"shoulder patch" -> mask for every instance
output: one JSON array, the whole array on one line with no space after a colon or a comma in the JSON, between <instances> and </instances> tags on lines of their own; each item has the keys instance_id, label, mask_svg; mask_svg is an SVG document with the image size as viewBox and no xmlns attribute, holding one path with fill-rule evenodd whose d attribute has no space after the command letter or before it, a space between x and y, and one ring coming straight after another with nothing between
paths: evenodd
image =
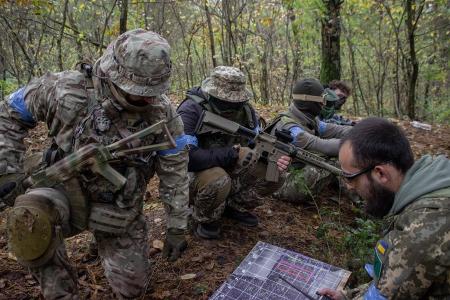
<instances>
[{"instance_id":1,"label":"shoulder patch","mask_svg":"<svg viewBox=\"0 0 450 300\"><path fill-rule=\"evenodd\" d=\"M377 281L380 278L383 267L383 263L386 252L387 251L389 247L388 243L384 240L379 240L376 245L375 247L374 260L374 274Z\"/></svg>"},{"instance_id":2,"label":"shoulder patch","mask_svg":"<svg viewBox=\"0 0 450 300\"><path fill-rule=\"evenodd\" d=\"M327 127L327 123L323 121L319 121L318 126L318 131L319 135L323 135L324 134Z\"/></svg>"}]
</instances>

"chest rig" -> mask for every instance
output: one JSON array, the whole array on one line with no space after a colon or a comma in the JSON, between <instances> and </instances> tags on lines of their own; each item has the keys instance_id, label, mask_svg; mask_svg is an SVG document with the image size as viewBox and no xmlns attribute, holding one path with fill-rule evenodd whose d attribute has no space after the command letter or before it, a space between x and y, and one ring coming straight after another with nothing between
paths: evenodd
<instances>
[{"instance_id":1,"label":"chest rig","mask_svg":"<svg viewBox=\"0 0 450 300\"><path fill-rule=\"evenodd\" d=\"M144 196L149 179L153 176L155 169L154 161L156 153L152 151L139 154L129 154L109 164L126 179L125 185L119 188L103 177L88 171L81 173L78 179L81 187L89 201L88 227L92 230L118 234L122 233L141 211ZM148 105L144 107L138 107L134 106L126 107L125 99L119 103L114 100L120 97L115 89L110 95L105 87L108 83L100 82L95 77L91 88L86 88L89 99L88 115L79 123L75 129L73 140L73 147L75 151L83 146L93 143L109 145L127 137L166 118L166 106L168 102L167 97L163 96L159 100L160 105ZM129 149L134 149L164 142L164 135L163 130L159 129L143 138L130 141L127 145Z\"/></svg>"},{"instance_id":2,"label":"chest rig","mask_svg":"<svg viewBox=\"0 0 450 300\"><path fill-rule=\"evenodd\" d=\"M292 103L288 111L281 113L274 119L264 128L264 132L271 134L275 134L275 129L280 130L285 129L289 130L293 127L297 126L301 126L303 130L311 134L318 136L319 134L318 127L317 123L315 119L311 119L304 114L295 107Z\"/></svg>"},{"instance_id":3,"label":"chest rig","mask_svg":"<svg viewBox=\"0 0 450 300\"><path fill-rule=\"evenodd\" d=\"M256 129L258 122L249 104L246 102L242 109L238 111L234 114L225 116L205 99L199 96L193 95L189 95L188 97L200 105L203 109L222 116L245 127L252 129ZM198 140L200 148L214 148L230 146L238 144L242 146L248 146L248 139L237 135L222 133L215 133L213 134L203 134L197 135Z\"/></svg>"}]
</instances>

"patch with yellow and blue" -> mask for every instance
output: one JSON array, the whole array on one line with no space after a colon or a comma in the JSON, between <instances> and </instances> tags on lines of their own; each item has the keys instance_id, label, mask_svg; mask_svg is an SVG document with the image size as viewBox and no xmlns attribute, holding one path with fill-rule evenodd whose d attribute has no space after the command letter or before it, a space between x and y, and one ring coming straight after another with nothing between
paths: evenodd
<instances>
[{"instance_id":1,"label":"patch with yellow and blue","mask_svg":"<svg viewBox=\"0 0 450 300\"><path fill-rule=\"evenodd\" d=\"M389 247L388 243L384 240L379 240L376 245L375 247L374 264L374 274L377 281L380 278L383 267L383 263L385 255Z\"/></svg>"}]
</instances>

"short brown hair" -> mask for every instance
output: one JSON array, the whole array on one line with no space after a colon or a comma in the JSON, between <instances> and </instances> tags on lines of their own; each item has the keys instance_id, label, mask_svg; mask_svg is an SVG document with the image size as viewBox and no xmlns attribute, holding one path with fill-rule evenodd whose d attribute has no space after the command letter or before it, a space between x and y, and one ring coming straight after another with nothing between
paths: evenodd
<instances>
[{"instance_id":1,"label":"short brown hair","mask_svg":"<svg viewBox=\"0 0 450 300\"><path fill-rule=\"evenodd\" d=\"M351 94L352 89L350 85L347 82L339 80L333 80L329 83L329 87L332 89L339 89L346 93L349 97Z\"/></svg>"}]
</instances>

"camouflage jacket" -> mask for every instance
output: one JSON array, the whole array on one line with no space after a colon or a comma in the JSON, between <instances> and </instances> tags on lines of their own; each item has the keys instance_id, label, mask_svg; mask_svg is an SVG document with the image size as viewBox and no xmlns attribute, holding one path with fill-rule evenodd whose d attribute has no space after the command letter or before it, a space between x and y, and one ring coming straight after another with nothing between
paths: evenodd
<instances>
[{"instance_id":1,"label":"camouflage jacket","mask_svg":"<svg viewBox=\"0 0 450 300\"><path fill-rule=\"evenodd\" d=\"M378 242L375 248L375 277L378 270L380 276L375 281L377 287L383 295L390 299L422 299L427 297L431 299L450 299L450 293L450 161L442 156L433 160L430 156L426 156L416 162L406 174L402 185L396 195L390 218L391 222L383 239Z\"/></svg>"},{"instance_id":2,"label":"camouflage jacket","mask_svg":"<svg viewBox=\"0 0 450 300\"><path fill-rule=\"evenodd\" d=\"M173 119L168 124L169 130L174 137L183 137L183 127L180 118L176 118L174 109L165 95L161 95L157 105L149 105L138 111L127 110L114 99L104 82L93 88L91 80L87 80L83 74L77 71L66 71L59 73L48 73L42 77L33 80L25 87L12 94L4 101L0 103L0 137L2 145L0 149L0 176L23 172L23 159L25 148L23 140L27 135L28 130L36 126L38 121L46 122L49 130L48 135L54 139L54 145L64 156L89 143L109 144L163 119ZM188 203L187 150L179 149L175 151L169 150L132 156L126 160L122 160L112 165L118 171L127 178L127 183L121 191L113 191L110 183L103 178L89 173L79 175L85 196L91 201L115 204L122 208L133 207L142 207L143 200L148 182L155 171L160 179L159 191L161 200L165 203L168 214L167 227L186 229L189 212ZM145 144L159 143L163 134L153 134L140 141Z\"/></svg>"},{"instance_id":3,"label":"camouflage jacket","mask_svg":"<svg viewBox=\"0 0 450 300\"><path fill-rule=\"evenodd\" d=\"M277 130L286 129L290 131L291 135L294 139L294 144L303 149L331 156L337 156L339 148L339 138L343 137L352 127L327 123L319 120L318 118L314 119L310 119L293 104L291 104L288 111L279 115L268 127L268 129L272 135Z\"/></svg>"}]
</instances>

